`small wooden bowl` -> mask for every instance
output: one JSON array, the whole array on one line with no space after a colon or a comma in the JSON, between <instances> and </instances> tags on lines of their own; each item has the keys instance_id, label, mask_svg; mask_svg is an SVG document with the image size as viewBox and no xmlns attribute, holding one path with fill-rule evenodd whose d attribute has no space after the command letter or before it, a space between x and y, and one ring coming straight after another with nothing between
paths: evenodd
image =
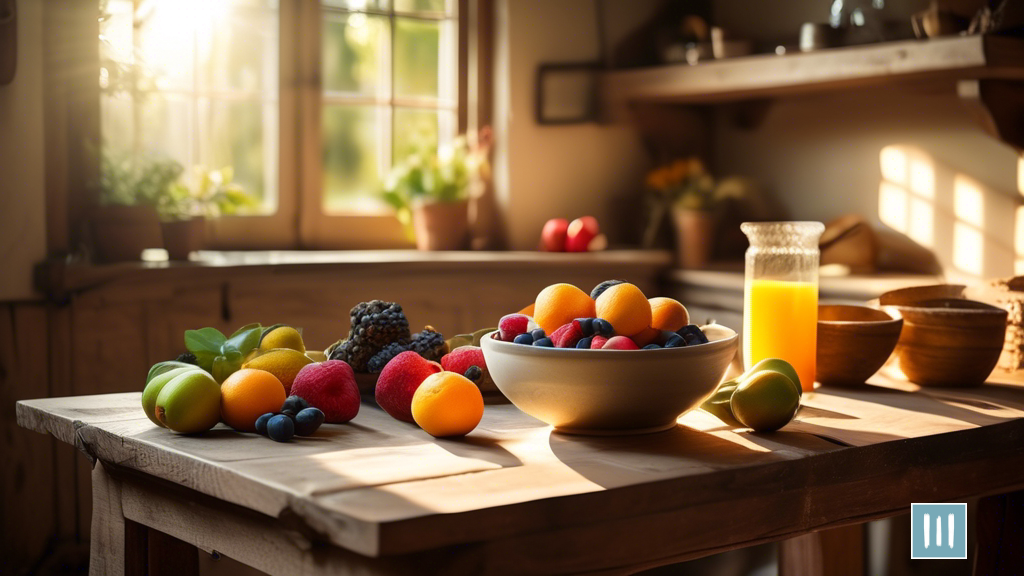
<instances>
[{"instance_id":1,"label":"small wooden bowl","mask_svg":"<svg viewBox=\"0 0 1024 576\"><path fill-rule=\"evenodd\" d=\"M996 307L963 298L963 286L944 285L894 291L883 295L880 299L881 304L893 304L905 321L895 352L905 375L912 381L923 386L975 386L984 383L998 362L1005 339L1007 311Z\"/></svg>"},{"instance_id":2,"label":"small wooden bowl","mask_svg":"<svg viewBox=\"0 0 1024 576\"><path fill-rule=\"evenodd\" d=\"M888 311L860 306L836 305L820 305L818 309L816 366L816 380L824 385L853 386L862 384L882 366L892 353L900 336L903 320Z\"/></svg>"}]
</instances>

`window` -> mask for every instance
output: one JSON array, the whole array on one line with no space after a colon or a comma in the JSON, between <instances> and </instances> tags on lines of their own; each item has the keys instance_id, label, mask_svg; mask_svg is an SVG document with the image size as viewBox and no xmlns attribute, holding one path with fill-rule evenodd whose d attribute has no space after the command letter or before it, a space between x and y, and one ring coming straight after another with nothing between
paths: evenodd
<instances>
[{"instance_id":1,"label":"window","mask_svg":"<svg viewBox=\"0 0 1024 576\"><path fill-rule=\"evenodd\" d=\"M210 223L214 244L221 247L385 247L407 245L397 221L376 195L390 168L418 147L433 147L452 139L461 130L459 108L465 97L465 53L456 0L106 0L101 5L100 39L101 135L105 145L122 152L161 154L176 160L186 168L186 179L194 178L196 167L211 169L233 166L236 181L261 201L247 216L222 217Z\"/></svg>"}]
</instances>

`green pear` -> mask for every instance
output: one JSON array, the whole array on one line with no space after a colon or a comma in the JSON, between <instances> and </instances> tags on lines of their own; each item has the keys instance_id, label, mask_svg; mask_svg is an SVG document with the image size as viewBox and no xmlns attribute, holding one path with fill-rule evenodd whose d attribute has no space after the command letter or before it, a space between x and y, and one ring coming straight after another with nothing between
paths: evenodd
<instances>
[{"instance_id":1,"label":"green pear","mask_svg":"<svg viewBox=\"0 0 1024 576\"><path fill-rule=\"evenodd\" d=\"M739 427L743 425L734 416L731 409L731 399L734 392L742 379L736 378L724 382L719 386L715 393L702 404L701 408L707 412L717 417L727 425Z\"/></svg>"},{"instance_id":2,"label":"green pear","mask_svg":"<svg viewBox=\"0 0 1024 576\"><path fill-rule=\"evenodd\" d=\"M744 379L753 374L765 370L770 370L784 374L795 384L798 391L802 397L802 386L798 374L792 365L787 361L777 358L766 358L757 363L746 372L741 378Z\"/></svg>"},{"instance_id":3,"label":"green pear","mask_svg":"<svg viewBox=\"0 0 1024 576\"><path fill-rule=\"evenodd\" d=\"M777 430L790 422L796 414L800 404L799 388L790 378L783 373L771 370L763 370L749 375L737 386L730 400L731 411L735 418L747 426L758 432L767 432Z\"/></svg>"},{"instance_id":4,"label":"green pear","mask_svg":"<svg viewBox=\"0 0 1024 576\"><path fill-rule=\"evenodd\" d=\"M180 374L201 369L196 366L187 365L180 367L172 367L170 370L159 373L147 382L142 395L142 405L146 415L150 420L159 426L165 426L156 417L155 411L157 398L164 386Z\"/></svg>"},{"instance_id":5,"label":"green pear","mask_svg":"<svg viewBox=\"0 0 1024 576\"><path fill-rule=\"evenodd\" d=\"M221 399L220 386L210 374L202 370L192 370L177 375L164 386L157 397L155 411L157 420L171 430L184 434L194 434L208 430L217 424L220 419L220 411Z\"/></svg>"},{"instance_id":6,"label":"green pear","mask_svg":"<svg viewBox=\"0 0 1024 576\"><path fill-rule=\"evenodd\" d=\"M178 368L191 367L195 368L198 366L191 364L173 360L171 361L163 361L153 365L149 371L146 380L147 384L156 377L171 370Z\"/></svg>"}]
</instances>

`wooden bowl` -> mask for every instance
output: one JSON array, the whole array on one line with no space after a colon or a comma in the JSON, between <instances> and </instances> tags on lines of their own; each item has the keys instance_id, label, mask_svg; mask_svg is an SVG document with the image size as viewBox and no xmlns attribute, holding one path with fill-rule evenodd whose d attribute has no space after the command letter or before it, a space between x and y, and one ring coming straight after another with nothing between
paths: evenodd
<instances>
[{"instance_id":1,"label":"wooden bowl","mask_svg":"<svg viewBox=\"0 0 1024 576\"><path fill-rule=\"evenodd\" d=\"M710 342L698 345L656 350L599 350L537 347L511 343L484 337L481 342L487 366L496 385L515 406L525 413L553 426L559 432L592 435L626 435L656 432L675 427L679 416L697 407L716 390L736 353L738 336L732 329L717 327L713 330L705 330Z\"/></svg>"},{"instance_id":2,"label":"wooden bowl","mask_svg":"<svg viewBox=\"0 0 1024 576\"><path fill-rule=\"evenodd\" d=\"M817 338L816 380L824 385L853 386L862 384L882 366L892 353L900 336L903 320L889 311L861 306L835 305L820 305L818 309Z\"/></svg>"},{"instance_id":3,"label":"wooden bowl","mask_svg":"<svg viewBox=\"0 0 1024 576\"><path fill-rule=\"evenodd\" d=\"M922 386L975 386L984 383L998 362L1005 339L1007 311L993 306L955 296L926 299L914 302L901 297L907 304L895 305L905 322L895 351L902 369L908 379ZM883 295L881 299L883 303L894 300Z\"/></svg>"},{"instance_id":4,"label":"wooden bowl","mask_svg":"<svg viewBox=\"0 0 1024 576\"><path fill-rule=\"evenodd\" d=\"M883 306L910 306L924 301L942 299L962 299L964 295L965 285L940 284L938 285L918 286L889 291L880 296L879 304Z\"/></svg>"}]
</instances>

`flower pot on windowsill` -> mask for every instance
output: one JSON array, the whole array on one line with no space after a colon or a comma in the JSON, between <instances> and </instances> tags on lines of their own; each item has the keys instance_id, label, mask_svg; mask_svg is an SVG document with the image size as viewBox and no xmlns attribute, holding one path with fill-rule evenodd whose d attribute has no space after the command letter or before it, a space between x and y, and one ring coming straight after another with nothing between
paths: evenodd
<instances>
[{"instance_id":1,"label":"flower pot on windowsill","mask_svg":"<svg viewBox=\"0 0 1024 576\"><path fill-rule=\"evenodd\" d=\"M680 266L689 269L697 269L705 267L709 263L712 252L716 226L714 214L710 211L689 209L674 207L672 213L676 236L677 260Z\"/></svg>"},{"instance_id":2,"label":"flower pot on windowsill","mask_svg":"<svg viewBox=\"0 0 1024 576\"><path fill-rule=\"evenodd\" d=\"M421 250L461 250L466 248L468 240L468 199L451 202L426 202L415 205L412 211L412 218L417 248Z\"/></svg>"},{"instance_id":3,"label":"flower pot on windowsill","mask_svg":"<svg viewBox=\"0 0 1024 576\"><path fill-rule=\"evenodd\" d=\"M201 216L188 219L161 222L164 246L167 251L170 260L188 260L191 252L200 250L204 247L206 219Z\"/></svg>"},{"instance_id":4,"label":"flower pot on windowsill","mask_svg":"<svg viewBox=\"0 0 1024 576\"><path fill-rule=\"evenodd\" d=\"M143 250L150 248L163 248L164 244L161 234L160 222L155 208L151 206L131 205L107 205L95 207L91 212L90 225L92 236L92 244L97 260L101 262L115 262L138 261Z\"/></svg>"}]
</instances>

